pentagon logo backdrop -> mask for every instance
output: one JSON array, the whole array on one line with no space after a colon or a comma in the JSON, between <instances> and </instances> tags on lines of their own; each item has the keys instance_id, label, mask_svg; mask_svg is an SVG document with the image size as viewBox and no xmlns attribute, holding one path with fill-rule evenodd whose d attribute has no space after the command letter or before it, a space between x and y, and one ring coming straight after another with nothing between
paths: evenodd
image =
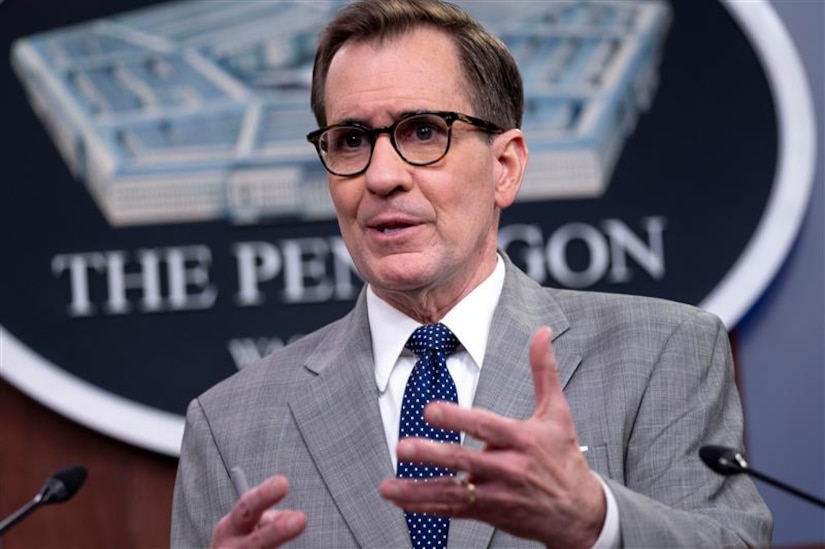
<instances>
[{"instance_id":1,"label":"pentagon logo backdrop","mask_svg":"<svg viewBox=\"0 0 825 549\"><path fill-rule=\"evenodd\" d=\"M265 354L349 311L362 286L338 232L322 166L304 136L316 126L308 103L317 32L340 6L340 2L178 1L142 6L143 2L76 1L66 13L45 12L34 3L13 0L0 6L5 56L0 72L2 90L2 255L4 259L0 329L3 375L28 393L74 419L129 442L170 454L178 453L186 403L203 390ZM532 155L519 201L503 215L498 244L536 281L560 287L658 296L708 307L732 327L769 282L796 234L810 187L815 148L807 88L791 42L760 43L760 29L778 22L768 4L648 0L462 3L506 43L520 63L526 86L525 132Z\"/></svg>"}]
</instances>

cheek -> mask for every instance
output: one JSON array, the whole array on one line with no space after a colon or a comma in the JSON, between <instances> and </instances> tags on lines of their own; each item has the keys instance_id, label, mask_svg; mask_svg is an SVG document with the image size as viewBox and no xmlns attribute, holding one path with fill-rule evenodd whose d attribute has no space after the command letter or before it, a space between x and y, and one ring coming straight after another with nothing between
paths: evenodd
<instances>
[{"instance_id":1,"label":"cheek","mask_svg":"<svg viewBox=\"0 0 825 549\"><path fill-rule=\"evenodd\" d=\"M485 174L476 174L475 178L465 180L462 184L452 183L448 188L452 191L446 196L442 196L442 202L450 211L452 215L464 220L469 224L475 224L489 218L490 213L495 207L496 199L495 190L489 182L489 177L485 180Z\"/></svg>"},{"instance_id":2,"label":"cheek","mask_svg":"<svg viewBox=\"0 0 825 549\"><path fill-rule=\"evenodd\" d=\"M493 223L494 204L491 193L477 189L472 189L451 198L449 210L442 210L442 236L446 239L463 248L468 246L473 247L477 245L479 241L486 238Z\"/></svg>"},{"instance_id":3,"label":"cheek","mask_svg":"<svg viewBox=\"0 0 825 549\"><path fill-rule=\"evenodd\" d=\"M360 247L354 242L358 238L357 223L357 202L349 193L343 192L339 189L334 192L330 188L330 193L334 207L340 233L344 240L346 247L350 250L350 254L354 255Z\"/></svg>"},{"instance_id":4,"label":"cheek","mask_svg":"<svg viewBox=\"0 0 825 549\"><path fill-rule=\"evenodd\" d=\"M353 189L348 188L345 183L337 182L331 182L329 186L330 195L339 220L342 224L347 223L356 217L358 205L358 196Z\"/></svg>"}]
</instances>

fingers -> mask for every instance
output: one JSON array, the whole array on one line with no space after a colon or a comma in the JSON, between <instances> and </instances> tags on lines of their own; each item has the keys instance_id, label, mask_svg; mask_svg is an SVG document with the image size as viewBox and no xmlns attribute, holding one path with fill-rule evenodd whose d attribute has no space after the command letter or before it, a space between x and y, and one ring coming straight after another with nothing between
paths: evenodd
<instances>
[{"instance_id":1,"label":"fingers","mask_svg":"<svg viewBox=\"0 0 825 549\"><path fill-rule=\"evenodd\" d=\"M278 547L293 539L302 533L306 526L306 517L303 512L290 510L265 512L258 527L249 535L242 546L257 547Z\"/></svg>"},{"instance_id":2,"label":"fingers","mask_svg":"<svg viewBox=\"0 0 825 549\"><path fill-rule=\"evenodd\" d=\"M559 401L562 396L562 389L558 374L557 364L551 343L552 337L552 330L546 326L542 326L536 331L531 342L529 350L529 356L532 373L536 406L534 417L547 417L554 409L554 403Z\"/></svg>"},{"instance_id":3,"label":"fingers","mask_svg":"<svg viewBox=\"0 0 825 549\"><path fill-rule=\"evenodd\" d=\"M303 512L288 510L280 511L270 510L263 513L252 531L234 535L228 535L224 532L218 532L221 522L213 535L212 548L230 549L255 548L271 548L278 547L293 539L302 533L306 526L306 518Z\"/></svg>"},{"instance_id":4,"label":"fingers","mask_svg":"<svg viewBox=\"0 0 825 549\"><path fill-rule=\"evenodd\" d=\"M398 506L408 511L419 513L430 513L445 516L451 516L455 517L468 515L471 507L475 505L476 501L475 487L473 487L472 502L469 496L468 484L460 481L453 477L430 478L425 482L397 479L385 479L378 489L383 497Z\"/></svg>"},{"instance_id":5,"label":"fingers","mask_svg":"<svg viewBox=\"0 0 825 549\"><path fill-rule=\"evenodd\" d=\"M457 444L447 444L420 438L408 438L400 441L397 447L397 454L400 461L423 462L455 471L469 473L475 478L511 478L521 473L520 469L522 462L516 451L500 450L494 453L489 451L479 452Z\"/></svg>"},{"instance_id":6,"label":"fingers","mask_svg":"<svg viewBox=\"0 0 825 549\"><path fill-rule=\"evenodd\" d=\"M270 508L285 497L289 488L286 478L279 476L274 476L244 494L233 507L230 512L219 521L213 532L212 547L276 547L298 536L306 528L306 516L301 512L288 510L280 511Z\"/></svg>"},{"instance_id":7,"label":"fingers","mask_svg":"<svg viewBox=\"0 0 825 549\"><path fill-rule=\"evenodd\" d=\"M276 476L268 479L258 486L245 493L238 501L232 509L229 515L229 533L234 534L241 534L250 532L258 523L265 511L283 499L287 494L289 487L287 479L281 476Z\"/></svg>"},{"instance_id":8,"label":"fingers","mask_svg":"<svg viewBox=\"0 0 825 549\"><path fill-rule=\"evenodd\" d=\"M490 411L478 408L460 408L456 404L447 402L433 402L425 407L424 416L427 422L437 427L464 432L495 447L509 447L517 444L520 439L517 420L502 417Z\"/></svg>"},{"instance_id":9,"label":"fingers","mask_svg":"<svg viewBox=\"0 0 825 549\"><path fill-rule=\"evenodd\" d=\"M460 408L453 404L442 402L435 402L425 408L425 419L429 423L442 428L464 432L495 447L511 447L523 444L525 434L516 421L504 418L486 410ZM551 346L552 330L544 325L538 329L532 339L529 350L529 356L536 404L533 417L542 420L552 421L559 420L565 425L570 422L569 411L558 374L557 363Z\"/></svg>"}]
</instances>

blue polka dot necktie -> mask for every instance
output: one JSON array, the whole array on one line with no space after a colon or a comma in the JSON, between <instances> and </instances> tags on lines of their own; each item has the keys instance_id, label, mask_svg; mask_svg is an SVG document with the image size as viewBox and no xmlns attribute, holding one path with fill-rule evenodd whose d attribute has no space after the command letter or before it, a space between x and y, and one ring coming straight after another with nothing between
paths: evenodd
<instances>
[{"instance_id":1,"label":"blue polka dot necktie","mask_svg":"<svg viewBox=\"0 0 825 549\"><path fill-rule=\"evenodd\" d=\"M446 326L441 323L419 327L414 332L405 346L419 358L407 382L401 408L399 439L406 437L421 437L449 443L460 443L459 432L433 427L424 421L423 410L427 403L437 400L458 402L454 381L447 370L446 359L458 347L458 340ZM425 547L441 548L446 547L449 530L449 518L432 515L406 512L406 518L413 547L417 549ZM453 471L416 462L399 461L397 474L398 478L407 478L425 481L430 478L454 475Z\"/></svg>"}]
</instances>

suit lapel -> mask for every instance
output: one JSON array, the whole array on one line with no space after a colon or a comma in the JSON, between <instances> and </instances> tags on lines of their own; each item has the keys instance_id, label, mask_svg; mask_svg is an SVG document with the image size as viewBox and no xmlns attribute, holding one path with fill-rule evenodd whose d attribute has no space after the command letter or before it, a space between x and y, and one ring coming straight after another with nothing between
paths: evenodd
<instances>
[{"instance_id":1,"label":"suit lapel","mask_svg":"<svg viewBox=\"0 0 825 549\"><path fill-rule=\"evenodd\" d=\"M486 409L505 417L524 419L532 415L535 408L534 392L529 361L529 344L536 329L542 325L548 325L554 330L553 346L557 361L562 387L566 386L582 358L568 349L563 336L570 326L565 316L553 298L540 286L505 259L507 271L503 290L491 324L487 347L473 406ZM488 547L495 529L491 526L478 521L456 520L451 523L449 541L450 547ZM484 443L467 435L463 444L480 451Z\"/></svg>"},{"instance_id":2,"label":"suit lapel","mask_svg":"<svg viewBox=\"0 0 825 549\"><path fill-rule=\"evenodd\" d=\"M486 352L474 405L487 408L509 417L530 417L534 409L532 377L529 362L529 345L536 330L544 324L553 329L553 347L562 388L566 386L581 361L580 350L571 346L565 335L572 327L563 311L547 288L541 286L517 268L505 256L506 274L504 286L491 325ZM520 401L520 395L528 395L527 409Z\"/></svg>"},{"instance_id":3,"label":"suit lapel","mask_svg":"<svg viewBox=\"0 0 825 549\"><path fill-rule=\"evenodd\" d=\"M339 510L361 547L400 547L410 545L403 512L382 499L377 488L383 479L394 476L380 415L365 302L363 292L355 308L342 327L330 336L307 361L307 368L318 375L308 386L307 390L290 401L289 406L314 462Z\"/></svg>"}]
</instances>

